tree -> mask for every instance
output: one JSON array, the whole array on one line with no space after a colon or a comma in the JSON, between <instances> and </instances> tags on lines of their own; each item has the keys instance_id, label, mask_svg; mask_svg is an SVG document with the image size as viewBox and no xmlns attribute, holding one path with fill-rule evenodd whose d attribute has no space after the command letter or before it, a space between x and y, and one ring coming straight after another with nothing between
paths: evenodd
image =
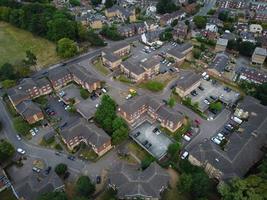
<instances>
[{"instance_id":1,"label":"tree","mask_svg":"<svg viewBox=\"0 0 267 200\"><path fill-rule=\"evenodd\" d=\"M100 4L101 4L102 0L91 0L92 5L97 6Z\"/></svg>"},{"instance_id":2,"label":"tree","mask_svg":"<svg viewBox=\"0 0 267 200\"><path fill-rule=\"evenodd\" d=\"M64 192L54 191L55 192L50 192L42 194L36 199L38 200L67 200L67 196Z\"/></svg>"},{"instance_id":3,"label":"tree","mask_svg":"<svg viewBox=\"0 0 267 200\"><path fill-rule=\"evenodd\" d=\"M173 35L171 31L171 30L166 29L165 31L161 33L159 37L161 41L171 41L173 39Z\"/></svg>"},{"instance_id":4,"label":"tree","mask_svg":"<svg viewBox=\"0 0 267 200\"><path fill-rule=\"evenodd\" d=\"M12 87L16 85L16 81L14 80L10 80L8 79L1 82L3 88L7 89Z\"/></svg>"},{"instance_id":5,"label":"tree","mask_svg":"<svg viewBox=\"0 0 267 200\"><path fill-rule=\"evenodd\" d=\"M181 147L180 143L176 142L175 143L171 143L168 147L167 151L168 153L171 157L178 156L179 150L180 152Z\"/></svg>"},{"instance_id":6,"label":"tree","mask_svg":"<svg viewBox=\"0 0 267 200\"><path fill-rule=\"evenodd\" d=\"M80 90L80 96L84 99L88 99L90 95L90 94L86 89L82 88Z\"/></svg>"},{"instance_id":7,"label":"tree","mask_svg":"<svg viewBox=\"0 0 267 200\"><path fill-rule=\"evenodd\" d=\"M193 180L192 175L184 173L180 176L180 180L177 185L178 190L182 192L183 193L188 193L190 192Z\"/></svg>"},{"instance_id":8,"label":"tree","mask_svg":"<svg viewBox=\"0 0 267 200\"><path fill-rule=\"evenodd\" d=\"M243 41L245 42L241 42L238 47L238 51L241 52L239 53L245 56L251 57L255 49L255 44L248 41Z\"/></svg>"},{"instance_id":9,"label":"tree","mask_svg":"<svg viewBox=\"0 0 267 200\"><path fill-rule=\"evenodd\" d=\"M11 145L13 144L11 144L5 140L0 140L0 162L4 162L5 161L12 156L15 152L15 150L13 146Z\"/></svg>"},{"instance_id":10,"label":"tree","mask_svg":"<svg viewBox=\"0 0 267 200\"><path fill-rule=\"evenodd\" d=\"M168 101L168 104L171 108L175 106L176 103L175 99L171 97Z\"/></svg>"},{"instance_id":11,"label":"tree","mask_svg":"<svg viewBox=\"0 0 267 200\"><path fill-rule=\"evenodd\" d=\"M193 21L197 27L198 28L200 29L205 28L207 22L207 18L204 16L195 16L193 19Z\"/></svg>"},{"instance_id":12,"label":"tree","mask_svg":"<svg viewBox=\"0 0 267 200\"><path fill-rule=\"evenodd\" d=\"M117 28L115 25L110 26L106 25L105 24L100 32L100 34L107 38L115 41L121 40L125 37L123 37L118 33Z\"/></svg>"},{"instance_id":13,"label":"tree","mask_svg":"<svg viewBox=\"0 0 267 200\"><path fill-rule=\"evenodd\" d=\"M146 156L141 162L141 166L142 170L144 170L148 167L149 167L151 163L156 159L154 158L153 157L149 155L150 156Z\"/></svg>"},{"instance_id":14,"label":"tree","mask_svg":"<svg viewBox=\"0 0 267 200\"><path fill-rule=\"evenodd\" d=\"M128 129L122 126L121 127L113 132L112 137L112 143L114 144L118 144L123 141L128 137Z\"/></svg>"},{"instance_id":15,"label":"tree","mask_svg":"<svg viewBox=\"0 0 267 200\"><path fill-rule=\"evenodd\" d=\"M95 192L95 185L93 184L88 176L80 176L77 181L76 184L75 188L77 193L82 196L87 197L91 195Z\"/></svg>"},{"instance_id":16,"label":"tree","mask_svg":"<svg viewBox=\"0 0 267 200\"><path fill-rule=\"evenodd\" d=\"M23 135L27 135L29 132L31 128L27 122L22 119L24 118L20 117L15 117L17 118L14 118L13 124L15 129L17 129L15 130Z\"/></svg>"},{"instance_id":17,"label":"tree","mask_svg":"<svg viewBox=\"0 0 267 200\"><path fill-rule=\"evenodd\" d=\"M73 6L79 6L80 4L80 0L69 0L69 3Z\"/></svg>"},{"instance_id":18,"label":"tree","mask_svg":"<svg viewBox=\"0 0 267 200\"><path fill-rule=\"evenodd\" d=\"M171 22L171 26L174 27L178 24L178 19L176 19Z\"/></svg>"},{"instance_id":19,"label":"tree","mask_svg":"<svg viewBox=\"0 0 267 200\"><path fill-rule=\"evenodd\" d=\"M194 48L193 51L193 55L195 59L199 59L201 55L201 51L198 49Z\"/></svg>"},{"instance_id":20,"label":"tree","mask_svg":"<svg viewBox=\"0 0 267 200\"><path fill-rule=\"evenodd\" d=\"M60 57L64 58L68 58L72 57L77 54L78 50L77 46L74 41L67 38L63 38L59 40L57 44L57 51Z\"/></svg>"},{"instance_id":21,"label":"tree","mask_svg":"<svg viewBox=\"0 0 267 200\"><path fill-rule=\"evenodd\" d=\"M26 53L26 59L23 60L23 63L27 66L29 66L36 65L37 61L37 59L34 53L33 53L29 50L27 50Z\"/></svg>"},{"instance_id":22,"label":"tree","mask_svg":"<svg viewBox=\"0 0 267 200\"><path fill-rule=\"evenodd\" d=\"M192 195L195 199L203 197L207 197L208 193L209 194L211 187L211 182L209 178L205 172L203 171L200 172L193 175L193 177L192 191L191 193Z\"/></svg>"},{"instance_id":23,"label":"tree","mask_svg":"<svg viewBox=\"0 0 267 200\"><path fill-rule=\"evenodd\" d=\"M267 83L263 83L263 84L257 86L255 91L255 95L254 96L261 101L261 104L266 105L267 105Z\"/></svg>"},{"instance_id":24,"label":"tree","mask_svg":"<svg viewBox=\"0 0 267 200\"><path fill-rule=\"evenodd\" d=\"M209 106L210 109L212 110L221 111L223 107L221 102L212 102Z\"/></svg>"},{"instance_id":25,"label":"tree","mask_svg":"<svg viewBox=\"0 0 267 200\"><path fill-rule=\"evenodd\" d=\"M14 66L8 63L3 64L0 68L0 79L3 80L8 79L12 80L16 79L16 75Z\"/></svg>"},{"instance_id":26,"label":"tree","mask_svg":"<svg viewBox=\"0 0 267 200\"><path fill-rule=\"evenodd\" d=\"M61 176L65 174L66 173L68 168L66 164L62 163L58 164L55 168L55 172L57 173L57 175Z\"/></svg>"},{"instance_id":27,"label":"tree","mask_svg":"<svg viewBox=\"0 0 267 200\"><path fill-rule=\"evenodd\" d=\"M122 127L127 127L127 125L123 118L119 117L117 117L113 120L112 125L112 127L113 131L114 131Z\"/></svg>"},{"instance_id":28,"label":"tree","mask_svg":"<svg viewBox=\"0 0 267 200\"><path fill-rule=\"evenodd\" d=\"M97 33L95 33L92 29L88 31L86 37L86 39L90 42L92 46L105 46L106 44L103 39L101 39Z\"/></svg>"},{"instance_id":29,"label":"tree","mask_svg":"<svg viewBox=\"0 0 267 200\"><path fill-rule=\"evenodd\" d=\"M179 9L179 7L174 4L172 0L159 0L156 6L157 9L157 13L161 14L170 13L171 13Z\"/></svg>"},{"instance_id":30,"label":"tree","mask_svg":"<svg viewBox=\"0 0 267 200\"><path fill-rule=\"evenodd\" d=\"M106 0L105 5L106 8L110 8L111 7L115 4L116 4L116 0Z\"/></svg>"}]
</instances>

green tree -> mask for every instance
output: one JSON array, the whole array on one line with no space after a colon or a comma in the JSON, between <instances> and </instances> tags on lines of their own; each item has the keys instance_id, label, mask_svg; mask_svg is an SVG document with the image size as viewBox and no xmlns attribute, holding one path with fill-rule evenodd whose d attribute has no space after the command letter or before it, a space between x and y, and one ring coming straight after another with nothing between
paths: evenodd
<instances>
[{"instance_id":1,"label":"green tree","mask_svg":"<svg viewBox=\"0 0 267 200\"><path fill-rule=\"evenodd\" d=\"M27 50L26 53L26 59L23 60L23 63L28 66L36 65L37 61L37 59L34 53L33 53L29 50Z\"/></svg>"},{"instance_id":2,"label":"green tree","mask_svg":"<svg viewBox=\"0 0 267 200\"><path fill-rule=\"evenodd\" d=\"M224 108L223 107L221 102L212 102L209 106L210 109L213 110L220 111Z\"/></svg>"},{"instance_id":3,"label":"green tree","mask_svg":"<svg viewBox=\"0 0 267 200\"><path fill-rule=\"evenodd\" d=\"M111 7L115 4L116 4L117 1L115 0L106 0L105 5L106 8L110 8Z\"/></svg>"},{"instance_id":4,"label":"green tree","mask_svg":"<svg viewBox=\"0 0 267 200\"><path fill-rule=\"evenodd\" d=\"M161 14L170 13L175 12L173 11L179 10L179 8L175 3L174 4L172 0L159 0L156 6L157 10L157 13Z\"/></svg>"},{"instance_id":5,"label":"green tree","mask_svg":"<svg viewBox=\"0 0 267 200\"><path fill-rule=\"evenodd\" d=\"M207 18L204 16L195 16L193 19L193 21L197 27L198 28L200 29L205 28L207 22Z\"/></svg>"},{"instance_id":6,"label":"green tree","mask_svg":"<svg viewBox=\"0 0 267 200\"><path fill-rule=\"evenodd\" d=\"M251 57L254 51L256 46L255 45L255 44L248 41L243 41L245 42L241 42L238 47L238 50L240 53L241 54L248 57Z\"/></svg>"},{"instance_id":7,"label":"green tree","mask_svg":"<svg viewBox=\"0 0 267 200\"><path fill-rule=\"evenodd\" d=\"M112 135L112 143L114 144L118 144L125 140L128 136L128 129L122 126L121 127L115 130Z\"/></svg>"},{"instance_id":8,"label":"green tree","mask_svg":"<svg viewBox=\"0 0 267 200\"><path fill-rule=\"evenodd\" d=\"M97 6L100 4L101 4L102 0L91 0L92 5Z\"/></svg>"},{"instance_id":9,"label":"green tree","mask_svg":"<svg viewBox=\"0 0 267 200\"><path fill-rule=\"evenodd\" d=\"M211 182L209 178L205 172L203 171L200 172L193 175L193 177L192 191L191 193L193 197L197 199L197 198L206 197L207 197L210 192L211 188Z\"/></svg>"},{"instance_id":10,"label":"green tree","mask_svg":"<svg viewBox=\"0 0 267 200\"><path fill-rule=\"evenodd\" d=\"M141 159L141 166L142 170L144 170L148 167L149 167L151 163L155 161L155 157L154 159L153 157L149 155L150 156L146 156L142 161Z\"/></svg>"},{"instance_id":11,"label":"green tree","mask_svg":"<svg viewBox=\"0 0 267 200\"><path fill-rule=\"evenodd\" d=\"M171 157L178 156L179 152L181 148L181 147L180 143L176 142L174 143L173 143L169 145L167 151L168 153Z\"/></svg>"},{"instance_id":12,"label":"green tree","mask_svg":"<svg viewBox=\"0 0 267 200\"><path fill-rule=\"evenodd\" d=\"M192 175L190 174L183 173L180 177L180 179L177 185L178 190L182 192L183 193L190 193L193 181Z\"/></svg>"},{"instance_id":13,"label":"green tree","mask_svg":"<svg viewBox=\"0 0 267 200\"><path fill-rule=\"evenodd\" d=\"M80 0L69 0L69 3L73 6L80 6Z\"/></svg>"},{"instance_id":14,"label":"green tree","mask_svg":"<svg viewBox=\"0 0 267 200\"><path fill-rule=\"evenodd\" d=\"M124 39L124 37L123 37L118 33L117 28L115 25L110 26L106 25L105 24L100 32L100 34L109 39L116 41Z\"/></svg>"},{"instance_id":15,"label":"green tree","mask_svg":"<svg viewBox=\"0 0 267 200\"><path fill-rule=\"evenodd\" d=\"M8 79L12 80L16 79L16 75L14 66L8 63L3 64L0 68L0 79L3 80Z\"/></svg>"},{"instance_id":16,"label":"green tree","mask_svg":"<svg viewBox=\"0 0 267 200\"><path fill-rule=\"evenodd\" d=\"M113 131L114 131L122 127L125 127L126 129L127 125L123 118L119 117L117 117L113 120L112 125Z\"/></svg>"},{"instance_id":17,"label":"green tree","mask_svg":"<svg viewBox=\"0 0 267 200\"><path fill-rule=\"evenodd\" d=\"M22 117L17 117L15 118L14 118L13 122L14 128L15 128L17 132L21 133L23 135L27 135L29 132L31 128L31 126L29 126L29 124L25 121L24 121Z\"/></svg>"},{"instance_id":18,"label":"green tree","mask_svg":"<svg viewBox=\"0 0 267 200\"><path fill-rule=\"evenodd\" d=\"M259 85L256 87L255 94L254 96L261 101L261 104L266 105L267 105L267 83L266 83Z\"/></svg>"},{"instance_id":19,"label":"green tree","mask_svg":"<svg viewBox=\"0 0 267 200\"><path fill-rule=\"evenodd\" d=\"M161 41L171 41L173 39L173 35L171 31L170 30L166 30L159 35L161 36L159 36Z\"/></svg>"},{"instance_id":20,"label":"green tree","mask_svg":"<svg viewBox=\"0 0 267 200\"><path fill-rule=\"evenodd\" d=\"M62 192L56 191L54 192L50 192L42 194L36 199L39 200L68 200L67 198L67 194L66 196L65 192Z\"/></svg>"},{"instance_id":21,"label":"green tree","mask_svg":"<svg viewBox=\"0 0 267 200\"><path fill-rule=\"evenodd\" d=\"M1 82L3 88L7 89L15 86L16 85L16 81L14 80L10 80L8 79Z\"/></svg>"},{"instance_id":22,"label":"green tree","mask_svg":"<svg viewBox=\"0 0 267 200\"><path fill-rule=\"evenodd\" d=\"M75 188L77 193L82 196L87 197L91 195L95 192L95 185L93 184L88 176L80 176L77 181L76 184Z\"/></svg>"},{"instance_id":23,"label":"green tree","mask_svg":"<svg viewBox=\"0 0 267 200\"><path fill-rule=\"evenodd\" d=\"M175 99L171 97L168 101L168 104L171 108L175 106L176 103Z\"/></svg>"},{"instance_id":24,"label":"green tree","mask_svg":"<svg viewBox=\"0 0 267 200\"><path fill-rule=\"evenodd\" d=\"M65 174L67 172L68 168L66 164L62 163L59 164L55 167L55 171L57 175L61 176Z\"/></svg>"},{"instance_id":25,"label":"green tree","mask_svg":"<svg viewBox=\"0 0 267 200\"><path fill-rule=\"evenodd\" d=\"M77 54L78 50L76 43L74 41L67 38L63 38L59 40L57 44L57 51L60 57L65 58L69 58L75 56Z\"/></svg>"},{"instance_id":26,"label":"green tree","mask_svg":"<svg viewBox=\"0 0 267 200\"><path fill-rule=\"evenodd\" d=\"M176 19L171 22L171 26L174 27L178 24L178 19Z\"/></svg>"},{"instance_id":27,"label":"green tree","mask_svg":"<svg viewBox=\"0 0 267 200\"><path fill-rule=\"evenodd\" d=\"M5 140L1 139L3 140L0 140L0 162L3 162L10 158L15 152L15 150L13 146L11 145L13 144L11 144Z\"/></svg>"},{"instance_id":28,"label":"green tree","mask_svg":"<svg viewBox=\"0 0 267 200\"><path fill-rule=\"evenodd\" d=\"M89 41L92 46L105 46L106 44L103 39L101 39L97 33L95 33L92 29L87 32L87 36L86 37L88 41Z\"/></svg>"},{"instance_id":29,"label":"green tree","mask_svg":"<svg viewBox=\"0 0 267 200\"><path fill-rule=\"evenodd\" d=\"M201 51L198 49L194 48L193 51L193 55L195 59L199 59L201 55Z\"/></svg>"},{"instance_id":30,"label":"green tree","mask_svg":"<svg viewBox=\"0 0 267 200\"><path fill-rule=\"evenodd\" d=\"M80 96L84 99L88 99L90 95L90 94L86 89L82 88L80 90Z\"/></svg>"}]
</instances>

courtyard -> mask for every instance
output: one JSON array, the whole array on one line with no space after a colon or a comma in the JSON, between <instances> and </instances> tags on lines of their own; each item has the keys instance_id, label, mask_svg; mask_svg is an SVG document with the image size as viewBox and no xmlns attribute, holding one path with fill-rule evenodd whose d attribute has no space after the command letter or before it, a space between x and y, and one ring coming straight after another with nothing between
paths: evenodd
<instances>
[{"instance_id":1,"label":"courtyard","mask_svg":"<svg viewBox=\"0 0 267 200\"><path fill-rule=\"evenodd\" d=\"M158 159L160 159L164 156L165 156L169 145L173 142L172 141L166 134L159 130L157 132L153 131L158 127L158 124L150 124L150 123L146 121L136 128L130 135L130 137L149 153L153 156Z\"/></svg>"}]
</instances>

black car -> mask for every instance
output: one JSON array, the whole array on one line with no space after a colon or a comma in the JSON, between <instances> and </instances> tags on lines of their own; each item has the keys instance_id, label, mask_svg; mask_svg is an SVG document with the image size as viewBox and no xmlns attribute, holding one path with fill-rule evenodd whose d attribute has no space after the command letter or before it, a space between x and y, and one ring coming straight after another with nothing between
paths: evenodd
<instances>
[{"instance_id":1,"label":"black car","mask_svg":"<svg viewBox=\"0 0 267 200\"><path fill-rule=\"evenodd\" d=\"M139 136L141 133L139 132L135 133L134 136L135 138Z\"/></svg>"},{"instance_id":2,"label":"black car","mask_svg":"<svg viewBox=\"0 0 267 200\"><path fill-rule=\"evenodd\" d=\"M70 176L70 172L67 171L64 175L63 178L64 180L68 178Z\"/></svg>"},{"instance_id":3,"label":"black car","mask_svg":"<svg viewBox=\"0 0 267 200\"><path fill-rule=\"evenodd\" d=\"M50 172L52 168L50 165L45 171L45 173L47 176Z\"/></svg>"},{"instance_id":4,"label":"black car","mask_svg":"<svg viewBox=\"0 0 267 200\"><path fill-rule=\"evenodd\" d=\"M211 95L210 98L215 101L217 98Z\"/></svg>"},{"instance_id":5,"label":"black car","mask_svg":"<svg viewBox=\"0 0 267 200\"><path fill-rule=\"evenodd\" d=\"M168 103L168 101L164 99L163 100L162 99L163 103L167 105Z\"/></svg>"},{"instance_id":6,"label":"black car","mask_svg":"<svg viewBox=\"0 0 267 200\"><path fill-rule=\"evenodd\" d=\"M96 183L99 184L101 183L101 176L97 176L96 179Z\"/></svg>"},{"instance_id":7,"label":"black car","mask_svg":"<svg viewBox=\"0 0 267 200\"><path fill-rule=\"evenodd\" d=\"M154 128L152 132L155 133L159 130L158 128Z\"/></svg>"},{"instance_id":8,"label":"black car","mask_svg":"<svg viewBox=\"0 0 267 200\"><path fill-rule=\"evenodd\" d=\"M201 86L198 87L198 88L203 91L205 89Z\"/></svg>"},{"instance_id":9,"label":"black car","mask_svg":"<svg viewBox=\"0 0 267 200\"><path fill-rule=\"evenodd\" d=\"M145 146L149 143L148 142L146 139L143 143L144 147Z\"/></svg>"},{"instance_id":10,"label":"black car","mask_svg":"<svg viewBox=\"0 0 267 200\"><path fill-rule=\"evenodd\" d=\"M147 143L149 144L145 145L148 150L152 145L151 143Z\"/></svg>"},{"instance_id":11,"label":"black car","mask_svg":"<svg viewBox=\"0 0 267 200\"><path fill-rule=\"evenodd\" d=\"M198 94L194 89L191 93L192 96L197 96Z\"/></svg>"},{"instance_id":12,"label":"black car","mask_svg":"<svg viewBox=\"0 0 267 200\"><path fill-rule=\"evenodd\" d=\"M74 161L75 159L75 157L70 155L69 154L68 159Z\"/></svg>"},{"instance_id":13,"label":"black car","mask_svg":"<svg viewBox=\"0 0 267 200\"><path fill-rule=\"evenodd\" d=\"M62 126L61 124L61 129L65 127L67 124L67 122L65 122Z\"/></svg>"}]
</instances>

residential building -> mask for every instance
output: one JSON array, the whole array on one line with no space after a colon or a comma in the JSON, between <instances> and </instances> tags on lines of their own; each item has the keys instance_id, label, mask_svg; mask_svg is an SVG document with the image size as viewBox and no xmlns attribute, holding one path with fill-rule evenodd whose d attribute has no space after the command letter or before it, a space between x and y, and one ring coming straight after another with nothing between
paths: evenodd
<instances>
[{"instance_id":1,"label":"residential building","mask_svg":"<svg viewBox=\"0 0 267 200\"><path fill-rule=\"evenodd\" d=\"M215 70L220 74L224 73L226 69L227 71L228 69L228 65L230 60L229 56L224 53L218 53L215 57L210 66L210 68L214 69Z\"/></svg>"},{"instance_id":2,"label":"residential building","mask_svg":"<svg viewBox=\"0 0 267 200\"><path fill-rule=\"evenodd\" d=\"M218 32L218 28L216 24L211 23L207 23L206 26L205 30L212 32L216 32L217 33Z\"/></svg>"},{"instance_id":3,"label":"residential building","mask_svg":"<svg viewBox=\"0 0 267 200\"><path fill-rule=\"evenodd\" d=\"M32 101L30 100L24 100L24 101L18 104L15 108L18 113L22 116L24 120L28 122L29 124L33 124L39 121L44 119L44 116L42 111L38 105Z\"/></svg>"},{"instance_id":4,"label":"residential building","mask_svg":"<svg viewBox=\"0 0 267 200\"><path fill-rule=\"evenodd\" d=\"M10 187L11 185L11 184L3 168L1 166L0 168L0 192L1 192Z\"/></svg>"},{"instance_id":5,"label":"residential building","mask_svg":"<svg viewBox=\"0 0 267 200\"><path fill-rule=\"evenodd\" d=\"M134 63L127 61L122 62L120 67L122 72L128 76L129 78L135 82L139 82L150 79L159 73L160 66L160 62L161 58L158 56L154 56L150 58L139 63Z\"/></svg>"},{"instance_id":6,"label":"residential building","mask_svg":"<svg viewBox=\"0 0 267 200\"><path fill-rule=\"evenodd\" d=\"M240 36L243 42L246 41L253 43L256 43L256 40L253 33L244 31L243 30L240 34Z\"/></svg>"},{"instance_id":7,"label":"residential building","mask_svg":"<svg viewBox=\"0 0 267 200\"><path fill-rule=\"evenodd\" d=\"M238 78L240 78L237 80L252 82L258 84L260 84L267 83L267 73L263 71L258 70L254 68L246 67L240 67L236 72Z\"/></svg>"},{"instance_id":8,"label":"residential building","mask_svg":"<svg viewBox=\"0 0 267 200\"><path fill-rule=\"evenodd\" d=\"M264 157L263 147L266 146L267 136L266 132L267 126L267 107L262 105L258 100L247 95L242 102L237 107L234 115L243 120L243 121L236 131L229 136L227 144L222 148L214 143L210 140L207 140L193 147L193 148L189 153L189 161L194 165L203 167L209 176L221 180L226 181L238 177L244 177L251 167Z\"/></svg>"},{"instance_id":9,"label":"residential building","mask_svg":"<svg viewBox=\"0 0 267 200\"><path fill-rule=\"evenodd\" d=\"M137 124L140 124L140 122L147 120L147 116L152 122L159 121L161 124L161 126L166 128L172 132L174 132L182 126L184 122L185 118L182 114L177 112L173 112L172 110L147 96L141 96L134 99L129 100L118 108L118 112L121 117L125 119L125 120L129 125L133 127Z\"/></svg>"},{"instance_id":10,"label":"residential building","mask_svg":"<svg viewBox=\"0 0 267 200\"><path fill-rule=\"evenodd\" d=\"M180 22L176 25L178 26L175 26L172 32L174 40L177 40L178 39L182 41L187 38L188 32L188 27L184 22Z\"/></svg>"},{"instance_id":11,"label":"residential building","mask_svg":"<svg viewBox=\"0 0 267 200\"><path fill-rule=\"evenodd\" d=\"M86 89L90 92L94 91L100 88L101 88L101 84L99 79L95 78L95 76L90 72L81 66L77 65L69 67L70 74L71 72L73 79L74 83L75 82L79 85L85 89Z\"/></svg>"},{"instance_id":12,"label":"residential building","mask_svg":"<svg viewBox=\"0 0 267 200\"><path fill-rule=\"evenodd\" d=\"M46 77L44 77L42 78L33 80L36 82L37 86L39 89L40 95L45 95L50 94L53 90L53 89L50 82L49 81Z\"/></svg>"},{"instance_id":13,"label":"residential building","mask_svg":"<svg viewBox=\"0 0 267 200\"><path fill-rule=\"evenodd\" d=\"M161 195L164 190L167 189L170 178L169 174L155 162L154 162L147 168L143 171L139 170L139 166L127 164L123 162L119 162L114 165L111 169L108 174L109 184L110 187L117 191L117 195L118 199L140 199L138 198L149 200L157 200L161 199Z\"/></svg>"},{"instance_id":14,"label":"residential building","mask_svg":"<svg viewBox=\"0 0 267 200\"><path fill-rule=\"evenodd\" d=\"M242 10L248 8L248 5L246 1L238 0L217 0L216 3L217 7L220 8L233 9L237 9Z\"/></svg>"},{"instance_id":15,"label":"residential building","mask_svg":"<svg viewBox=\"0 0 267 200\"><path fill-rule=\"evenodd\" d=\"M191 92L199 87L201 83L201 76L192 72L188 72L183 75L184 76L179 77L179 78L176 83L177 85L175 89L177 93L178 93L180 97L184 98L186 96Z\"/></svg>"},{"instance_id":16,"label":"residential building","mask_svg":"<svg viewBox=\"0 0 267 200\"><path fill-rule=\"evenodd\" d=\"M262 33L263 29L261 25L259 24L250 24L249 27L249 31L254 34L258 34L257 35Z\"/></svg>"},{"instance_id":17,"label":"residential building","mask_svg":"<svg viewBox=\"0 0 267 200\"><path fill-rule=\"evenodd\" d=\"M171 24L174 20L178 20L183 18L185 17L185 13L184 12L179 10L180 11L178 11L171 13L167 13L161 16L160 19L160 25L162 26L166 26Z\"/></svg>"},{"instance_id":18,"label":"residential building","mask_svg":"<svg viewBox=\"0 0 267 200\"><path fill-rule=\"evenodd\" d=\"M266 58L267 54L267 50L265 48L257 47L256 47L252 56L252 63L255 64L262 65L264 62Z\"/></svg>"},{"instance_id":19,"label":"residential building","mask_svg":"<svg viewBox=\"0 0 267 200\"><path fill-rule=\"evenodd\" d=\"M126 24L128 25L120 26L118 28L118 33L122 36L128 38L126 37L131 37L135 35L136 34L135 29L135 28L134 24Z\"/></svg>"},{"instance_id":20,"label":"residential building","mask_svg":"<svg viewBox=\"0 0 267 200\"><path fill-rule=\"evenodd\" d=\"M50 81L54 89L57 90L65 86L72 81L72 76L70 72L67 68L63 67L59 67L49 70L48 74L48 78Z\"/></svg>"},{"instance_id":21,"label":"residential building","mask_svg":"<svg viewBox=\"0 0 267 200\"><path fill-rule=\"evenodd\" d=\"M135 9L134 8L132 9L128 9L120 7L121 6L114 5L114 6L105 10L105 16L109 19L114 18L114 17L118 18L124 22L128 20L129 20L130 23L132 23L136 21Z\"/></svg>"},{"instance_id":22,"label":"residential building","mask_svg":"<svg viewBox=\"0 0 267 200\"><path fill-rule=\"evenodd\" d=\"M79 119L66 127L60 133L64 142L70 150L72 150L78 145L82 142L90 146L93 150L98 156L102 156L104 154L112 148L111 143L111 139L109 135L92 123L87 122L84 118L80 118Z\"/></svg>"},{"instance_id":23,"label":"residential building","mask_svg":"<svg viewBox=\"0 0 267 200\"><path fill-rule=\"evenodd\" d=\"M255 12L255 16L254 19L259 21L266 22L267 22L267 10L266 9L264 10L260 10L262 11L258 10Z\"/></svg>"},{"instance_id":24,"label":"residential building","mask_svg":"<svg viewBox=\"0 0 267 200\"><path fill-rule=\"evenodd\" d=\"M101 19L93 18L88 20L88 25L89 23L90 28L95 29L101 29L103 26L102 20Z\"/></svg>"},{"instance_id":25,"label":"residential building","mask_svg":"<svg viewBox=\"0 0 267 200\"><path fill-rule=\"evenodd\" d=\"M228 40L226 39L219 38L217 41L215 49L215 52L222 52L226 50L228 42Z\"/></svg>"},{"instance_id":26,"label":"residential building","mask_svg":"<svg viewBox=\"0 0 267 200\"><path fill-rule=\"evenodd\" d=\"M166 52L166 56L169 57L173 58L174 59L176 64L178 65L182 64L185 59L191 56L191 53L193 49L193 45L190 43L185 43L181 45L179 45L173 48Z\"/></svg>"}]
</instances>

